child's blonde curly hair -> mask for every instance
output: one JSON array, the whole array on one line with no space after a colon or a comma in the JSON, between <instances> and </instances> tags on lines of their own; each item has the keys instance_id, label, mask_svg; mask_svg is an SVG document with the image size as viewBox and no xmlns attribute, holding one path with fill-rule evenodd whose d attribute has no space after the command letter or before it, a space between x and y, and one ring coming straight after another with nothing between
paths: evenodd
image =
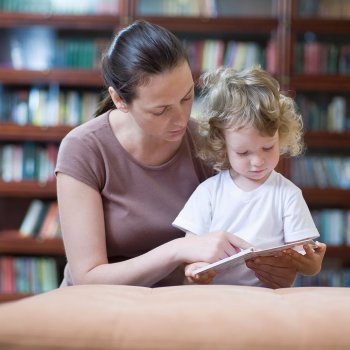
<instances>
[{"instance_id":1,"label":"child's blonde curly hair","mask_svg":"<svg viewBox=\"0 0 350 350\"><path fill-rule=\"evenodd\" d=\"M264 135L273 136L278 129L280 144L280 155L286 155L295 156L301 153L303 149L303 129L302 116L297 112L295 103L292 98L283 95L279 90L279 83L267 72L258 66L241 71L237 71L231 68L220 67L216 71L203 74L200 79L203 101L203 115L200 119L200 123L205 139L198 151L199 157L211 163L217 171L230 168L224 135L224 129L233 129L237 130L246 126L253 126Z\"/></svg>"}]
</instances>

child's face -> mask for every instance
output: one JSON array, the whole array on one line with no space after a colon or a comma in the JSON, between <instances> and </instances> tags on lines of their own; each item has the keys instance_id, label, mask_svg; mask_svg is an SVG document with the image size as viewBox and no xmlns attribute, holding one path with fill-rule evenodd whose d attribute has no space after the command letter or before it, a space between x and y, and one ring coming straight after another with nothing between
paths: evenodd
<instances>
[{"instance_id":1,"label":"child's face","mask_svg":"<svg viewBox=\"0 0 350 350\"><path fill-rule=\"evenodd\" d=\"M238 130L229 129L224 132L229 161L232 169L235 182L243 187L250 187L255 184L258 185L263 183L278 164L280 152L279 145L279 136L277 131L273 136L262 135L255 127L248 126Z\"/></svg>"}]
</instances>

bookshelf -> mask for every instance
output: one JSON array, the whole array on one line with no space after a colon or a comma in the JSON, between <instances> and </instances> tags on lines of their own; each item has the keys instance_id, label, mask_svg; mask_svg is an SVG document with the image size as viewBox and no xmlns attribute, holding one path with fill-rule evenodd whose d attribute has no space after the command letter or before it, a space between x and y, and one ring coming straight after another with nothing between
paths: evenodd
<instances>
[{"instance_id":1,"label":"bookshelf","mask_svg":"<svg viewBox=\"0 0 350 350\"><path fill-rule=\"evenodd\" d=\"M311 99L315 97L329 101L335 96L343 97L348 114L350 109L350 74L337 71L331 74L323 72L306 73L296 70L295 58L307 32L307 37L321 43L334 41L341 46L346 44L350 34L350 18L342 15L347 11L325 11L320 15L317 8L317 1L309 0L248 0L244 2L236 0L216 0L217 9L201 8L202 1L181 1L182 8L176 9L175 0L111 0L114 11L90 13L55 12L51 9L37 10L0 9L0 31L37 26L50 29L60 39L64 40L72 36L85 35L90 38L108 39L120 28L139 18L143 18L172 30L188 47L195 80L199 77L202 70L210 66L214 68L224 62L225 54L234 42L248 52L246 43L255 43L255 60L276 76L283 90L300 97ZM65 257L62 242L58 240L52 241L24 240L18 237L18 229L32 199L55 200L56 192L54 181L43 183L34 180L4 182L0 180L0 209L2 214L0 220L0 256L50 256L59 260ZM14 68L7 64L0 64L0 87L4 91L29 91L34 85L48 89L53 84L68 95L71 91L100 93L102 81L98 65L87 68L66 66L52 64L44 69L34 69L26 67ZM58 123L50 125L17 124L6 119L8 115L0 108L0 146L7 144L21 144L29 141L42 145L50 143L58 146L60 141L74 125ZM338 155L346 156L350 149L350 134L349 125L343 130L335 132L328 129L306 130L307 153ZM311 210L336 209L350 211L350 189L329 187L323 188L301 186L306 200ZM329 246L326 255L326 260L337 260L336 271L348 271L350 264L350 247L346 243L336 246ZM203 65L203 53L206 45L214 45L215 58ZM287 177L291 177L291 162L286 158L280 166ZM15 299L27 294L10 293L4 298ZM165 5L173 4L170 10ZM243 63L249 59L243 56ZM333 14L328 17L324 13Z\"/></svg>"},{"instance_id":2,"label":"bookshelf","mask_svg":"<svg viewBox=\"0 0 350 350\"><path fill-rule=\"evenodd\" d=\"M56 97L66 103L69 99L83 103L84 95L90 100L99 96L102 82L97 58L112 35L121 25L121 19L127 18L125 11L126 1L110 0L79 2L91 7L82 9L72 3L73 9L54 9L51 1L31 1L32 8L26 8L22 2L14 1L2 1L0 5L0 37L7 39L7 35L14 35L20 41L23 32L30 31L34 28L39 28L39 32L54 38L56 47L50 45L54 57L66 49L65 57L59 61L53 59L40 69L32 66L28 63L32 58L29 52L25 52L25 45L20 43L19 48L24 56L23 63L11 55L16 54L4 48L0 49L0 90L1 94L0 111L0 149L1 169L0 174L4 174L3 148L7 145L20 146L31 143L43 148L49 144L58 147L61 140L80 120L59 119L48 122L44 119L35 122L35 118L31 116L18 123L16 118L12 120L9 116L17 113L13 108L20 97L24 95L24 103L29 107L29 97L32 92L34 97L47 97L50 93L50 89L56 90ZM44 182L34 178L24 178L5 180L0 176L0 255L1 279L0 302L14 300L57 287L61 281L65 259L63 243L60 238L42 239L35 237L22 237L18 230L33 199L39 199L47 203L56 200L56 185L53 177ZM33 275L40 274L49 267L54 267L50 275L57 275L56 280L49 285L40 285L39 281L34 280ZM26 279L30 281L30 286L23 285L23 280L17 276L28 270L32 271L31 280L26 274ZM4 275L11 276L13 285L9 287ZM91 60L85 62L78 57L93 56ZM11 273L3 267L12 265ZM87 51L88 47L93 47L93 52ZM77 42L70 43L70 36ZM88 110L80 109L79 113L84 113ZM25 113L31 115L28 107ZM82 45L74 50L74 45ZM89 112L94 108L90 107Z\"/></svg>"},{"instance_id":3,"label":"bookshelf","mask_svg":"<svg viewBox=\"0 0 350 350\"><path fill-rule=\"evenodd\" d=\"M288 27L286 30L287 54L289 58L287 74L288 88L296 93L297 101L301 101L301 111L306 119L306 132L305 139L307 147L305 158L315 156L311 166L316 168L316 164L325 156L328 160L322 163L321 178L327 178L327 173L336 171L336 158L342 159L341 170L337 172L343 175L344 180L339 183L329 183L325 186L317 186L317 182L310 185L301 185L306 200L317 221L319 216L323 218L318 224L321 235L328 245L324 267L324 281L320 277L308 280L305 284L321 283L321 285L349 286L350 266L349 212L350 208L350 186L347 185L346 164L350 149L350 138L348 118L350 109L350 70L342 62L347 56L347 48L350 31L349 2L343 1L336 2L328 1L289 1ZM336 98L337 108L331 105ZM333 160L329 167L324 165ZM324 226L328 228L325 233ZM288 170L287 174L292 175Z\"/></svg>"}]
</instances>

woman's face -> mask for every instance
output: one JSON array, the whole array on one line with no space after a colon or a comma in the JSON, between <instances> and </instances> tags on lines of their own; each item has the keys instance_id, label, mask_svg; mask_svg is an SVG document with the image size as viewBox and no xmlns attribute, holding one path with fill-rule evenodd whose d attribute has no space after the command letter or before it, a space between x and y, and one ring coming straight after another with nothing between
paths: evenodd
<instances>
[{"instance_id":1,"label":"woman's face","mask_svg":"<svg viewBox=\"0 0 350 350\"><path fill-rule=\"evenodd\" d=\"M176 141L181 140L185 133L187 124L190 117L191 109L194 96L194 84L190 68L186 61L173 69L157 75L151 76L147 84L137 87L137 97L128 106L128 111L145 135L157 139L167 141Z\"/></svg>"}]
</instances>

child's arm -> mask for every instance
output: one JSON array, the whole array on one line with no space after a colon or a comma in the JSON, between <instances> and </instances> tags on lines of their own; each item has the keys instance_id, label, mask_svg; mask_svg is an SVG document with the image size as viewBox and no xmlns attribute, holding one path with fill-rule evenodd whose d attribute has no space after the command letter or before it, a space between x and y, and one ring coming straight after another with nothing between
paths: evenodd
<instances>
[{"instance_id":1,"label":"child's arm","mask_svg":"<svg viewBox=\"0 0 350 350\"><path fill-rule=\"evenodd\" d=\"M211 269L206 272L202 273L199 275L194 275L193 272L196 269L209 264L205 262L197 262L187 265L185 268L185 274L187 281L191 283L206 284L210 284L213 280L216 275L216 274L215 270Z\"/></svg>"},{"instance_id":2,"label":"child's arm","mask_svg":"<svg viewBox=\"0 0 350 350\"><path fill-rule=\"evenodd\" d=\"M322 263L326 250L326 244L318 242L316 242L317 248L314 249L309 246L311 245L303 245L306 254L304 255L301 254L292 249L289 249L284 252L291 261L297 271L303 275L315 275L320 272Z\"/></svg>"}]
</instances>

